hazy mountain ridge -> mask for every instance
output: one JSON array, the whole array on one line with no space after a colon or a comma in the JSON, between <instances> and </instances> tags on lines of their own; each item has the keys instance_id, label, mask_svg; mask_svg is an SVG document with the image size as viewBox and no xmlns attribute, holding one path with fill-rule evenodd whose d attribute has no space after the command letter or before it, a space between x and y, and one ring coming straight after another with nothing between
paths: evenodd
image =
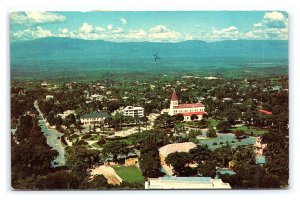
<instances>
[{"instance_id":1,"label":"hazy mountain ridge","mask_svg":"<svg viewBox=\"0 0 300 200\"><path fill-rule=\"evenodd\" d=\"M106 72L115 73L134 73L138 72L151 73L170 72L179 71L183 72L188 71L197 73L204 70L240 68L255 67L288 67L288 41L272 40L263 41L259 40L233 40L214 42L209 42L194 40L174 43L134 42L117 43L99 40L86 40L66 38L43 38L35 40L11 43L11 66L12 78L17 77L31 77L36 74L41 77L58 76L62 74L74 75L79 74L83 76L91 74L102 74ZM154 55L157 51L160 58L155 63Z\"/></svg>"},{"instance_id":2,"label":"hazy mountain ridge","mask_svg":"<svg viewBox=\"0 0 300 200\"><path fill-rule=\"evenodd\" d=\"M160 56L169 56L200 57L248 57L277 58L287 58L288 52L288 41L273 40L231 40L215 42L207 42L196 40L187 41L176 43L164 43L142 42L130 42L118 43L99 40L86 40L66 38L44 38L30 41L11 43L11 55L12 59L39 59L34 56L40 56L43 61L43 56L57 56L57 58L74 56L78 58L77 56L80 55L84 57L98 58L107 57L144 57L153 57L153 52L158 51Z\"/></svg>"}]
</instances>

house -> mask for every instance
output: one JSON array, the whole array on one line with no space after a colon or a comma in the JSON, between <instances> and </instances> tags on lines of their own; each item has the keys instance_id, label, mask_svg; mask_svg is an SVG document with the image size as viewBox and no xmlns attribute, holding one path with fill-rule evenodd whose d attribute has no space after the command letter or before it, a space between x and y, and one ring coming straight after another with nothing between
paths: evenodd
<instances>
[{"instance_id":1,"label":"house","mask_svg":"<svg viewBox=\"0 0 300 200\"><path fill-rule=\"evenodd\" d=\"M188 152L192 149L198 146L192 142L186 142L184 143L177 143L169 144L160 148L159 150L159 154L162 166L163 165L166 165L165 160L169 154L177 152Z\"/></svg>"},{"instance_id":2,"label":"house","mask_svg":"<svg viewBox=\"0 0 300 200\"><path fill-rule=\"evenodd\" d=\"M200 103L186 104L178 104L178 99L176 93L176 92L174 89L171 99L170 104L169 115L174 116L172 115L182 114L184 117L184 121L190 121L192 120L192 116L197 116L197 119L200 120L202 119L203 114L205 114L205 105L199 102Z\"/></svg>"},{"instance_id":3,"label":"house","mask_svg":"<svg viewBox=\"0 0 300 200\"><path fill-rule=\"evenodd\" d=\"M144 115L144 108L140 107L129 106L125 107L122 111L122 113L126 116L139 117L143 117Z\"/></svg>"},{"instance_id":4,"label":"house","mask_svg":"<svg viewBox=\"0 0 300 200\"><path fill-rule=\"evenodd\" d=\"M107 118L111 116L106 112L92 112L94 113L89 113L85 114L79 118L81 119L80 120L83 125L101 124L99 123L101 123Z\"/></svg>"},{"instance_id":5,"label":"house","mask_svg":"<svg viewBox=\"0 0 300 200\"><path fill-rule=\"evenodd\" d=\"M145 189L231 189L231 187L229 183L225 183L220 179L213 179L210 177L161 177L157 178L148 178L148 179L145 183Z\"/></svg>"},{"instance_id":6,"label":"house","mask_svg":"<svg viewBox=\"0 0 300 200\"><path fill-rule=\"evenodd\" d=\"M62 113L56 115L59 116L63 119L65 119L68 115L73 114L76 116L75 110L67 110Z\"/></svg>"},{"instance_id":7,"label":"house","mask_svg":"<svg viewBox=\"0 0 300 200\"><path fill-rule=\"evenodd\" d=\"M46 99L45 97L46 101L47 101L54 98L53 95L46 95Z\"/></svg>"},{"instance_id":8,"label":"house","mask_svg":"<svg viewBox=\"0 0 300 200\"><path fill-rule=\"evenodd\" d=\"M267 145L266 143L262 143L262 137L258 137L257 136L256 141L254 144L254 149L255 147L254 152L257 154L255 155L259 155L262 156L263 154L264 149L268 146Z\"/></svg>"}]
</instances>

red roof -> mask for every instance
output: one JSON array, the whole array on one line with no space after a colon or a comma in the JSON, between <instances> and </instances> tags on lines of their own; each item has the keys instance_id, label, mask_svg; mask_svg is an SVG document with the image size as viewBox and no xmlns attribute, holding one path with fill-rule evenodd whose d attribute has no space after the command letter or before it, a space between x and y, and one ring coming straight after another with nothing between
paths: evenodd
<instances>
[{"instance_id":1,"label":"red roof","mask_svg":"<svg viewBox=\"0 0 300 200\"><path fill-rule=\"evenodd\" d=\"M272 115L272 112L265 110L261 110L263 109L259 110L259 112L260 112L267 115Z\"/></svg>"},{"instance_id":2,"label":"red roof","mask_svg":"<svg viewBox=\"0 0 300 200\"><path fill-rule=\"evenodd\" d=\"M176 91L174 89L171 99L173 101L177 101L178 99L177 98Z\"/></svg>"},{"instance_id":3,"label":"red roof","mask_svg":"<svg viewBox=\"0 0 300 200\"><path fill-rule=\"evenodd\" d=\"M196 115L202 115L206 113L204 112L189 112L185 113L178 113L181 114L184 116L191 116L195 114Z\"/></svg>"},{"instance_id":4,"label":"red roof","mask_svg":"<svg viewBox=\"0 0 300 200\"><path fill-rule=\"evenodd\" d=\"M201 107L205 107L204 104L200 103L196 103L192 104L179 104L178 106L174 106L174 108L194 108Z\"/></svg>"}]
</instances>

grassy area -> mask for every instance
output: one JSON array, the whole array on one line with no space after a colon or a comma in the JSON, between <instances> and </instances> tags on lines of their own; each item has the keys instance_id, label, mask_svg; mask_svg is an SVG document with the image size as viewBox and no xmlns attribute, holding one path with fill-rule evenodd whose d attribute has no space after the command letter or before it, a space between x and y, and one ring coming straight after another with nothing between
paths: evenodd
<instances>
[{"instance_id":1,"label":"grassy area","mask_svg":"<svg viewBox=\"0 0 300 200\"><path fill-rule=\"evenodd\" d=\"M207 120L207 125L212 127L216 127L219 123L218 120L210 118Z\"/></svg>"},{"instance_id":2,"label":"grassy area","mask_svg":"<svg viewBox=\"0 0 300 200\"><path fill-rule=\"evenodd\" d=\"M144 178L140 169L134 166L127 166L129 167L123 166L112 166L116 172L122 179L123 180L130 183L144 183Z\"/></svg>"},{"instance_id":3,"label":"grassy area","mask_svg":"<svg viewBox=\"0 0 300 200\"><path fill-rule=\"evenodd\" d=\"M237 130L241 130L245 132L247 134L251 134L252 132L254 136L258 136L263 135L269 131L263 130L259 130L255 128L251 127L243 126L239 126L241 127L236 127L230 130L233 130L231 131Z\"/></svg>"}]
</instances>

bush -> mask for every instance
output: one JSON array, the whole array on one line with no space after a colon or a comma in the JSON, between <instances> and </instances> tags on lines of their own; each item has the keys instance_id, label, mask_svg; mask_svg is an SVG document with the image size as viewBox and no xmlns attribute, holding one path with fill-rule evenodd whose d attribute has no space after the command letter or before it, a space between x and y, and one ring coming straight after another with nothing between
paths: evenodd
<instances>
[{"instance_id":1,"label":"bush","mask_svg":"<svg viewBox=\"0 0 300 200\"><path fill-rule=\"evenodd\" d=\"M243 130L236 130L235 132L234 130L235 137L238 138L242 137L245 133Z\"/></svg>"},{"instance_id":2,"label":"bush","mask_svg":"<svg viewBox=\"0 0 300 200\"><path fill-rule=\"evenodd\" d=\"M96 143L100 146L101 146L106 143L106 140L103 138L99 139L100 140Z\"/></svg>"},{"instance_id":3,"label":"bush","mask_svg":"<svg viewBox=\"0 0 300 200\"><path fill-rule=\"evenodd\" d=\"M234 139L232 142L231 140L231 143L235 143Z\"/></svg>"},{"instance_id":4,"label":"bush","mask_svg":"<svg viewBox=\"0 0 300 200\"><path fill-rule=\"evenodd\" d=\"M222 142L220 142L220 145L225 144Z\"/></svg>"},{"instance_id":5,"label":"bush","mask_svg":"<svg viewBox=\"0 0 300 200\"><path fill-rule=\"evenodd\" d=\"M207 132L207 137L212 138L218 137L217 136L216 131L212 128L210 128Z\"/></svg>"},{"instance_id":6,"label":"bush","mask_svg":"<svg viewBox=\"0 0 300 200\"><path fill-rule=\"evenodd\" d=\"M213 142L214 147L216 144L217 146L217 142Z\"/></svg>"},{"instance_id":7,"label":"bush","mask_svg":"<svg viewBox=\"0 0 300 200\"><path fill-rule=\"evenodd\" d=\"M85 142L87 141L81 140L77 142L76 143L76 144L81 145L87 145L89 143Z\"/></svg>"},{"instance_id":8,"label":"bush","mask_svg":"<svg viewBox=\"0 0 300 200\"><path fill-rule=\"evenodd\" d=\"M81 137L83 138L80 139L84 139L82 140L90 138L92 135L91 134L87 134Z\"/></svg>"}]
</instances>

